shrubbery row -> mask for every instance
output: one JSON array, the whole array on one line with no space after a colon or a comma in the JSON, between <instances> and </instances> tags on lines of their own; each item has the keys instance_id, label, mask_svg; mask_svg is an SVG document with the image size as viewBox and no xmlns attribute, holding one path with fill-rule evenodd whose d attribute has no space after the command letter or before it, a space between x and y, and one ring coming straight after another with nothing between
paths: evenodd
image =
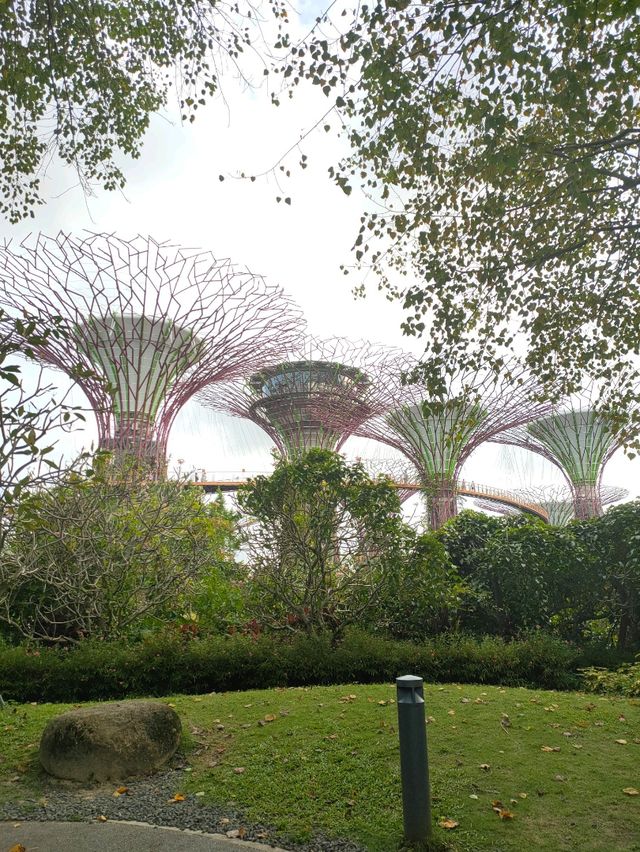
<instances>
[{"instance_id":1,"label":"shrubbery row","mask_svg":"<svg viewBox=\"0 0 640 852\"><path fill-rule=\"evenodd\" d=\"M0 692L5 700L49 702L114 699L136 696L200 693L286 686L319 685L355 682L366 683L391 681L399 674L416 673L428 682L460 682L563 689L576 688L582 683L577 669L590 664L607 665L614 661L614 652L598 651L587 652L543 633L511 643L495 637L479 639L465 636L439 637L420 644L378 638L358 631L350 631L339 646L333 647L328 639L299 636L287 642L272 637L220 636L187 640L168 635L157 635L142 642L129 644L85 642L67 650L59 648L0 647Z\"/></svg>"}]
</instances>

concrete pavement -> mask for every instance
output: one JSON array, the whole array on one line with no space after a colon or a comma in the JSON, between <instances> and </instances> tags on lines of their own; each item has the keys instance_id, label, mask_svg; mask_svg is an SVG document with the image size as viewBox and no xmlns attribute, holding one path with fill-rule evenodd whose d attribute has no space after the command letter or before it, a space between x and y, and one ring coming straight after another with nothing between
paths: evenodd
<instances>
[{"instance_id":1,"label":"concrete pavement","mask_svg":"<svg viewBox=\"0 0 640 852\"><path fill-rule=\"evenodd\" d=\"M286 852L281 849L252 842L228 838L223 835L198 832L173 828L152 826L142 823L112 821L103 822L50 822L22 821L0 822L0 852L10 852L15 846L21 852L19 843L28 852L239 852L243 850L258 852Z\"/></svg>"}]
</instances>

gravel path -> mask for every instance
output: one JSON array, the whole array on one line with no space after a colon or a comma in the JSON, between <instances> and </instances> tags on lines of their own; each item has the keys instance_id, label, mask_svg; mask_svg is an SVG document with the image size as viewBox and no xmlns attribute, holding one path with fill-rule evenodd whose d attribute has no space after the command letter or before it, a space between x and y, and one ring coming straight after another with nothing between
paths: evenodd
<instances>
[{"instance_id":1,"label":"gravel path","mask_svg":"<svg viewBox=\"0 0 640 852\"><path fill-rule=\"evenodd\" d=\"M241 836L245 839L296 850L296 852L366 852L363 847L346 840L339 840L318 836L310 842L294 845L268 827L243 820L241 809L232 802L222 805L205 804L194 795L188 795L184 801L169 802L184 786L186 765L178 757L170 768L151 777L127 782L128 794L113 796L115 784L88 786L53 779L47 780L42 798L0 804L0 820L16 820L59 821L85 819L97 819L100 815L111 819L141 821L150 824L226 834L233 837Z\"/></svg>"}]
</instances>

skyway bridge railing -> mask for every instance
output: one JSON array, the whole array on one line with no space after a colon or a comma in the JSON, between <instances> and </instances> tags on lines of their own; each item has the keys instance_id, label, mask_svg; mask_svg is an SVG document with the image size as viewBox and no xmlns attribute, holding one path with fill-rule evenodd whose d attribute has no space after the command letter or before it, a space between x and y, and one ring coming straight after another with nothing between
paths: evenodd
<instances>
[{"instance_id":1,"label":"skyway bridge railing","mask_svg":"<svg viewBox=\"0 0 640 852\"><path fill-rule=\"evenodd\" d=\"M484 499L501 504L513 507L520 511L536 516L548 523L549 518L548 513L543 506L526 500L513 492L473 481L460 480L456 489L458 495ZM269 475L271 471L261 470L242 470L240 471L220 471L210 472L202 471L194 477L193 484L201 486L206 493L227 492L235 491L249 480L259 475ZM414 482L393 482L398 489L419 491L423 488L420 483Z\"/></svg>"}]
</instances>

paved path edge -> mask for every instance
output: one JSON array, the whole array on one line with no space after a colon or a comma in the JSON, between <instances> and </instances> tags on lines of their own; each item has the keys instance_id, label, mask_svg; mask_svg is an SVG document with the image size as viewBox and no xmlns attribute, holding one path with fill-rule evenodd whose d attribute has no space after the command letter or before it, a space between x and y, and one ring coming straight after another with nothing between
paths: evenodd
<instances>
[{"instance_id":1,"label":"paved path edge","mask_svg":"<svg viewBox=\"0 0 640 852\"><path fill-rule=\"evenodd\" d=\"M104 823L89 819L70 821L40 820L15 820L0 820L0 841L4 844L3 829L10 829L8 841L14 843L21 842L29 851L29 834L36 835L41 834L45 826L51 831L62 835L68 832L72 834L82 826L78 834L85 832L89 826L96 832L106 829L106 834L110 834L114 831L111 827L121 828L123 837L130 833L127 829L141 829L144 834L152 831L154 836L160 831L164 837L163 848L170 852L172 848L169 834L179 845L181 839L187 836L196 837L211 841L211 849L216 850L235 852L240 849L251 850L255 852L288 852L288 850L247 840L230 838L223 834L206 832L190 829L183 829L172 826L160 826L144 822L107 819ZM109 849L109 844L104 845L105 852ZM1 847L0 852L6 852ZM81 852L81 847L75 847Z\"/></svg>"}]
</instances>

